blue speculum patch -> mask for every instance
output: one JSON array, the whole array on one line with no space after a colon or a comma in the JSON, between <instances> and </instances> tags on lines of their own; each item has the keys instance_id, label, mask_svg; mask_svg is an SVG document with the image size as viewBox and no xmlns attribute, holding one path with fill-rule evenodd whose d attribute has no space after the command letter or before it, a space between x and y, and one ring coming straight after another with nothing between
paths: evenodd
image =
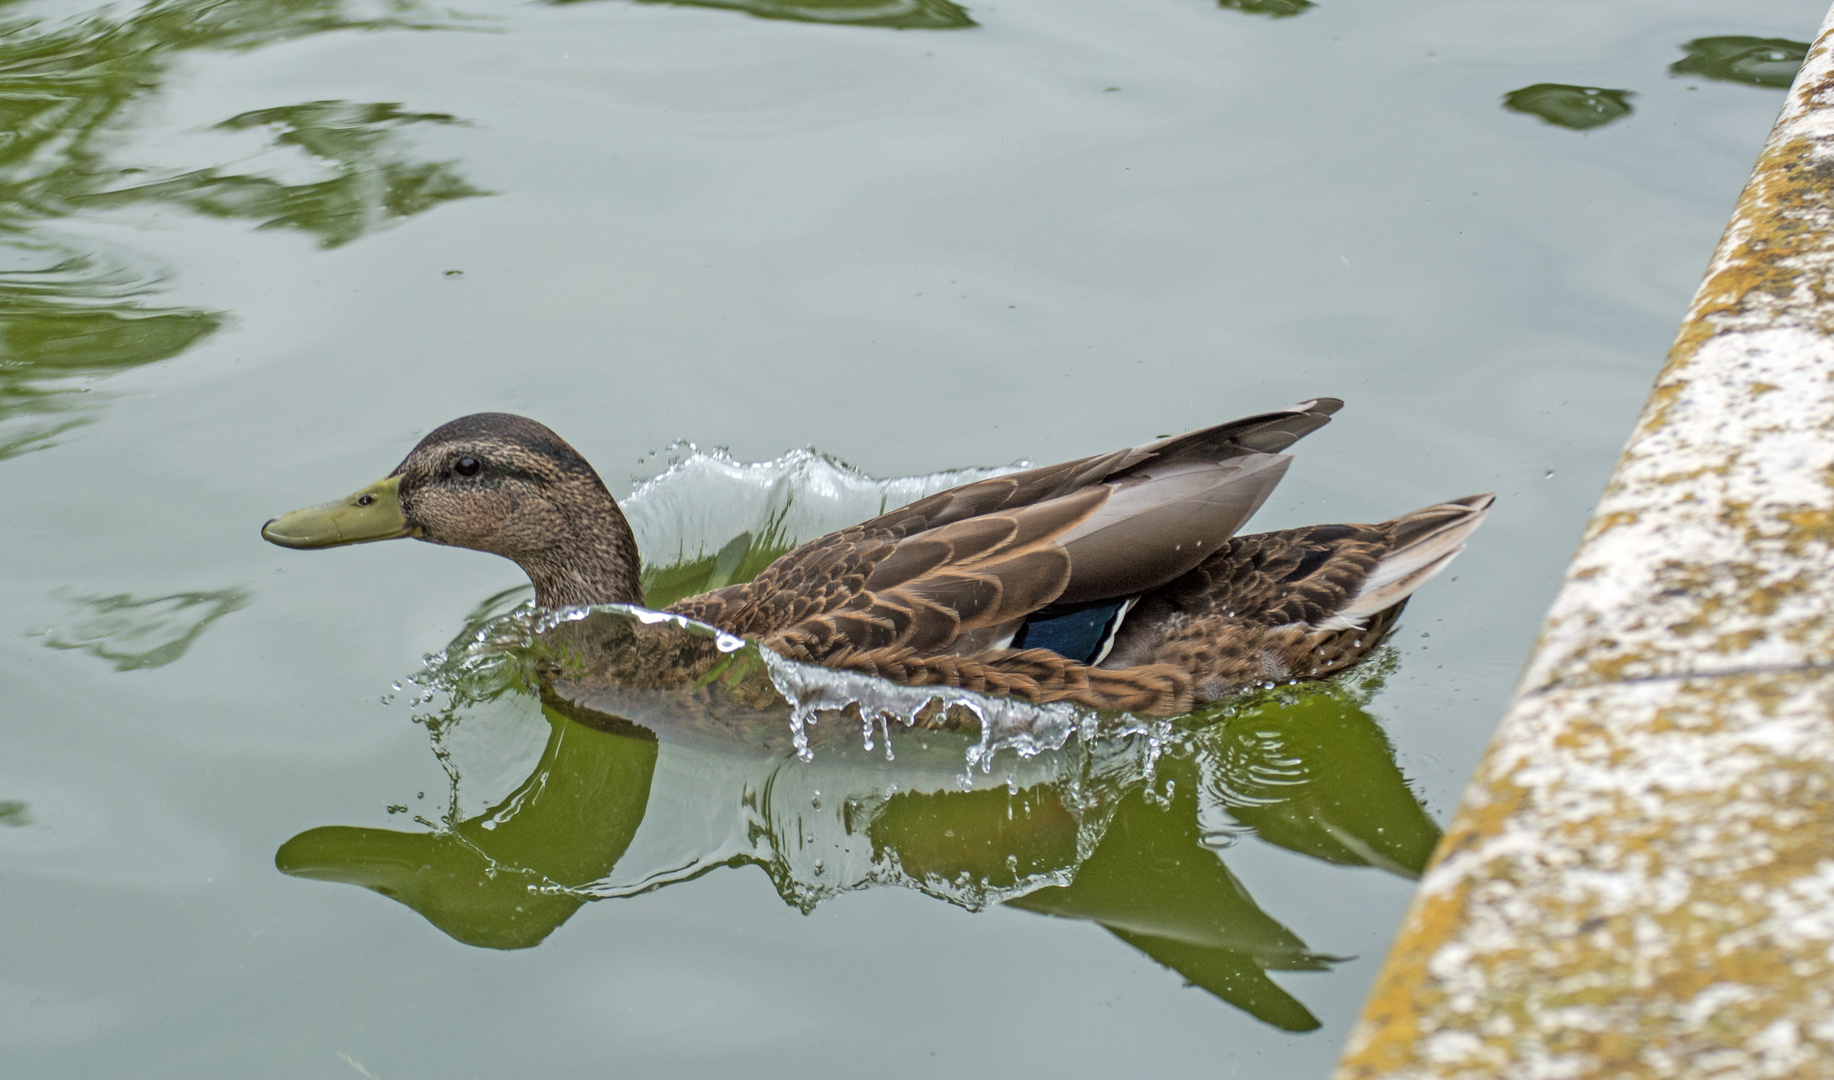
<instances>
[{"instance_id":1,"label":"blue speculum patch","mask_svg":"<svg viewBox=\"0 0 1834 1080\"><path fill-rule=\"evenodd\" d=\"M1012 644L1014 649L1031 648L1045 649L1082 663L1093 663L1112 636L1117 624L1117 615L1126 600L1118 600L1091 606L1081 607L1059 614L1035 616L1024 624L1015 635Z\"/></svg>"}]
</instances>

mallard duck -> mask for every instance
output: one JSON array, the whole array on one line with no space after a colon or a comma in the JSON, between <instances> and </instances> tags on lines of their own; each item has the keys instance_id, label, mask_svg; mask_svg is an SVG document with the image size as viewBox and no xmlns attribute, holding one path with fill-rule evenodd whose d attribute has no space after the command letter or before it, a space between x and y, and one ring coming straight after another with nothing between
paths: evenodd
<instances>
[{"instance_id":1,"label":"mallard duck","mask_svg":"<svg viewBox=\"0 0 1834 1080\"><path fill-rule=\"evenodd\" d=\"M665 609L759 643L787 658L921 686L941 686L1154 715L1174 715L1253 685L1323 677L1358 663L1389 635L1411 592L1445 567L1489 511L1491 494L1452 499L1378 524L1329 524L1236 537L1285 473L1290 444L1327 423L1341 401L1322 399L1091 457L964 484L804 544L774 561L752 580L683 599ZM546 608L643 602L636 539L615 500L587 461L549 428L521 416L481 412L435 428L388 477L338 501L267 521L261 534L282 547L317 548L404 537L496 553L517 562L534 583L536 604Z\"/></svg>"}]
</instances>

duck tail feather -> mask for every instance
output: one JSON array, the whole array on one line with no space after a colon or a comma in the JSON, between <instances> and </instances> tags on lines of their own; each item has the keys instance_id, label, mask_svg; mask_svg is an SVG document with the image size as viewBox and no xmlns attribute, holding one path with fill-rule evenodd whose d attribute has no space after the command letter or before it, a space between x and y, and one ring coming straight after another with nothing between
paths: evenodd
<instances>
[{"instance_id":1,"label":"duck tail feather","mask_svg":"<svg viewBox=\"0 0 1834 1080\"><path fill-rule=\"evenodd\" d=\"M1370 616L1397 605L1446 567L1464 547L1464 542L1486 518L1495 498L1489 493L1448 501L1418 510L1383 524L1394 530L1395 546L1375 565L1351 601L1335 615L1328 625L1343 628L1360 625Z\"/></svg>"}]
</instances>

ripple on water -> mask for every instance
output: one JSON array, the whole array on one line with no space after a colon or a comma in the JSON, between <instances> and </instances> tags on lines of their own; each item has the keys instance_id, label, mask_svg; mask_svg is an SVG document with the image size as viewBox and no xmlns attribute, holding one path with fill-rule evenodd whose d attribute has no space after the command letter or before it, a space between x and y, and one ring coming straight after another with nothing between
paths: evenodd
<instances>
[{"instance_id":1,"label":"ripple on water","mask_svg":"<svg viewBox=\"0 0 1834 1080\"><path fill-rule=\"evenodd\" d=\"M344 29L447 29L471 25L471 20L412 11L413 5L340 3L277 4L255 0L191 0L100 11L67 21L15 22L0 39L0 248L0 460L46 447L60 434L94 418L100 395L88 396L97 379L178 356L222 327L222 312L152 303L169 275L60 223L110 212L110 220L179 207L196 214L306 232L331 248L454 199L486 194L467 183L455 163L420 160L407 133L415 126L460 124L448 114L408 111L397 103L305 102L238 114L219 123L220 131L268 131L274 147L300 152L317 164L322 175L297 183L256 172L219 166L158 170L116 159L146 100L164 88L181 54L191 50L241 49Z\"/></svg>"}]
</instances>

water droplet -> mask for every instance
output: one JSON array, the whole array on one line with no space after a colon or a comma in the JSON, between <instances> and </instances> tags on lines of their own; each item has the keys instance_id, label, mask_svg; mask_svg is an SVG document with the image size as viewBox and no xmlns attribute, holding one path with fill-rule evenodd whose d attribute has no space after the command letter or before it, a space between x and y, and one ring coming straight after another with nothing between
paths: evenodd
<instances>
[{"instance_id":1,"label":"water droplet","mask_svg":"<svg viewBox=\"0 0 1834 1080\"><path fill-rule=\"evenodd\" d=\"M1551 479L1555 474L1555 470L1550 468L1545 471L1544 475L1544 479Z\"/></svg>"}]
</instances>

